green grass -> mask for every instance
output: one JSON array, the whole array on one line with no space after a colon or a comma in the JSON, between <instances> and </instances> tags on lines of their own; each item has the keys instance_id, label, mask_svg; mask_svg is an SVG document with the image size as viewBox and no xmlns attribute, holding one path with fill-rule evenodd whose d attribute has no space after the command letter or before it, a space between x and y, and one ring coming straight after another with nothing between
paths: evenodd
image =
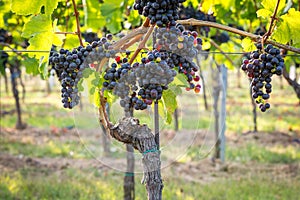
<instances>
[{"instance_id":1,"label":"green grass","mask_svg":"<svg viewBox=\"0 0 300 200\"><path fill-rule=\"evenodd\" d=\"M260 163L274 163L272 164L281 163L296 163L300 161L300 149L295 146L290 145L285 147L281 145L276 145L271 147L259 145L259 144L251 142L252 143L247 143L242 146L231 146L229 143L226 147L226 161L235 161L243 163L246 163L250 161L256 161ZM195 146L191 146L187 151L187 154L185 155L183 160L188 161L192 160L196 161L201 159L206 156L202 153L210 152L207 149Z\"/></svg>"},{"instance_id":2,"label":"green grass","mask_svg":"<svg viewBox=\"0 0 300 200\"><path fill-rule=\"evenodd\" d=\"M84 110L80 112L78 107L75 111L70 111L62 108L58 88L51 94L47 96L40 90L32 90L38 88L40 84L29 84L27 86L27 92L25 102L21 102L21 106L23 113L23 121L32 126L44 128L49 128L49 126L64 127L74 125L78 128L87 129L90 127L98 127L98 121L96 109L84 101ZM270 101L272 108L265 113L258 112L258 129L261 131L270 132L275 130L284 132L293 131L300 131L300 123L298 123L300 110L300 106L297 106L298 100L291 87L284 82L284 89L279 89L279 78L274 78L273 83L273 90ZM233 71L229 76L229 85L227 99L227 120L226 118L227 131L233 134L246 132L253 129L251 100L250 100L248 87L249 83L246 77L242 76L242 84L243 88L236 88L236 77ZM196 95L191 92L184 92L182 96L178 97L179 111L180 114L179 125L182 129L212 129L213 125L212 92L212 86L207 83L207 97L209 106L209 110L205 110L203 98L200 94ZM4 91L4 87L0 87L1 99L1 110L10 110L15 109L14 100L11 93L7 94ZM139 118L142 123L146 123L153 128L153 113L144 111L142 112L135 112L135 116ZM14 127L16 120L16 113L12 115L1 117L0 124L1 127ZM124 115L119 106L112 107L112 120L116 121ZM160 123L161 128L166 129L173 129L174 124L166 125L161 118Z\"/></svg>"},{"instance_id":3,"label":"green grass","mask_svg":"<svg viewBox=\"0 0 300 200\"><path fill-rule=\"evenodd\" d=\"M57 157L80 158L93 158L92 154L85 150L83 146L78 142L73 141L63 142L50 140L42 144L34 144L17 141L10 141L3 139L5 140L0 140L0 152L4 152L9 153L13 155L19 155L21 154L25 156L34 157L48 157L52 158Z\"/></svg>"},{"instance_id":4,"label":"green grass","mask_svg":"<svg viewBox=\"0 0 300 200\"><path fill-rule=\"evenodd\" d=\"M271 147L263 146L261 146L257 144L252 143L248 143L242 147L232 147L229 145L227 146L226 155L227 158L232 161L237 161L245 163L245 162L252 161L257 161L263 163L295 163L300 161L300 149L294 146L289 145L291 146L284 147L279 145Z\"/></svg>"},{"instance_id":5,"label":"green grass","mask_svg":"<svg viewBox=\"0 0 300 200\"><path fill-rule=\"evenodd\" d=\"M124 174L120 173L102 173L92 169L81 171L74 169L67 169L58 174L33 174L37 172L31 168L26 170L20 170L10 174L4 173L0 173L0 199L10 200L17 199L23 200L24 199L62 199L66 200L70 199L80 199L84 200L97 199L109 200L122 199L123 192L121 180ZM297 199L299 196L299 190L300 184L299 180L289 179L274 179L271 177L258 175L245 178L240 177L224 179L217 182L213 182L205 184L197 183L190 181L186 181L180 178L168 178L164 180L163 199L186 200L239 200L244 199L263 200L275 200L273 199L288 200ZM139 183L141 175L136 176L136 199L139 200L145 199L146 193L144 186Z\"/></svg>"}]
</instances>

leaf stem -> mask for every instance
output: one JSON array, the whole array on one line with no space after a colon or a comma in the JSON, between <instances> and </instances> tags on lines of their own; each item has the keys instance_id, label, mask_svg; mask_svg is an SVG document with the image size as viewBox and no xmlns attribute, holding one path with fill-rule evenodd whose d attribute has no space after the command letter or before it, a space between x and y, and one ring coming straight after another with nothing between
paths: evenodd
<instances>
[{"instance_id":1,"label":"leaf stem","mask_svg":"<svg viewBox=\"0 0 300 200\"><path fill-rule=\"evenodd\" d=\"M78 12L75 0L72 0L74 11L75 16L76 20L77 32L76 32L78 36L79 41L81 46L84 46L83 43L81 35L80 27L79 16L79 12Z\"/></svg>"},{"instance_id":2,"label":"leaf stem","mask_svg":"<svg viewBox=\"0 0 300 200\"><path fill-rule=\"evenodd\" d=\"M231 27L223 25L217 23L199 20L193 19L189 19L187 20L177 20L177 23L179 23L183 25L200 26L206 26L215 28L223 30L237 34L243 36L248 37L255 41L256 42L260 42L262 38L261 36L244 31ZM280 48L300 54L300 48L296 48L292 46L279 43L272 40L268 40L264 43L271 44Z\"/></svg>"},{"instance_id":3,"label":"leaf stem","mask_svg":"<svg viewBox=\"0 0 300 200\"><path fill-rule=\"evenodd\" d=\"M268 39L272 32L273 28L272 28L274 24L274 22L276 18L276 16L278 9L280 1L281 0L277 0L277 3L272 16L271 19L270 25L268 31L264 34L262 42L263 44L267 39L268 41Z\"/></svg>"}]
</instances>

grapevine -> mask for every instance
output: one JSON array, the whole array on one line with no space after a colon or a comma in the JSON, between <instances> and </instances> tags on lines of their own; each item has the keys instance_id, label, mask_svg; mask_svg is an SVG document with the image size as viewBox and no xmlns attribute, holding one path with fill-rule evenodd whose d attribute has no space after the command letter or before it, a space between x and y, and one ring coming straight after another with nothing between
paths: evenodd
<instances>
[{"instance_id":1,"label":"grapevine","mask_svg":"<svg viewBox=\"0 0 300 200\"><path fill-rule=\"evenodd\" d=\"M250 87L252 88L252 97L256 102L259 106L260 110L263 112L270 108L270 104L267 102L270 97L270 93L272 92L272 86L271 82L272 80L272 76L275 74L279 76L281 75L284 67L284 60L280 54L280 50L276 48L269 44L263 49L262 43L256 44L257 50L250 53L250 59L245 59L241 65L241 69L246 72L251 81Z\"/></svg>"},{"instance_id":2,"label":"grapevine","mask_svg":"<svg viewBox=\"0 0 300 200\"><path fill-rule=\"evenodd\" d=\"M108 48L111 46L110 40L112 40L112 35L108 35L107 37L102 37L99 41L95 41L85 47L80 46L70 51L68 50L62 49L57 53L50 56L49 61L59 76L59 78L62 87L61 92L63 107L71 109L79 104L78 84L83 75L83 70L87 68L92 64L97 61L107 58L113 58L117 52Z\"/></svg>"}]
</instances>

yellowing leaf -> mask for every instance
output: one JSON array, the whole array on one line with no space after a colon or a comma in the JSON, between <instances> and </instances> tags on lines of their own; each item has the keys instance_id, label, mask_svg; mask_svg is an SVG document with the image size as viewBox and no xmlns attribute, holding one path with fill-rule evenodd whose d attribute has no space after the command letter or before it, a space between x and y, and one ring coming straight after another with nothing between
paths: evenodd
<instances>
[{"instance_id":1,"label":"yellowing leaf","mask_svg":"<svg viewBox=\"0 0 300 200\"><path fill-rule=\"evenodd\" d=\"M201 41L203 42L202 46L202 50L207 50L211 48L211 44L210 41L205 40Z\"/></svg>"},{"instance_id":2,"label":"yellowing leaf","mask_svg":"<svg viewBox=\"0 0 300 200\"><path fill-rule=\"evenodd\" d=\"M272 16L272 12L270 10L264 9L260 9L255 13L257 13L257 17L262 17L266 19Z\"/></svg>"},{"instance_id":3,"label":"yellowing leaf","mask_svg":"<svg viewBox=\"0 0 300 200\"><path fill-rule=\"evenodd\" d=\"M23 15L38 14L41 12L41 9L44 5L45 14L52 14L53 10L57 7L58 3L58 0L11 0L11 10L17 14L19 15Z\"/></svg>"},{"instance_id":4,"label":"yellowing leaf","mask_svg":"<svg viewBox=\"0 0 300 200\"><path fill-rule=\"evenodd\" d=\"M214 10L215 0L205 0L203 2L202 0L201 12L202 10L205 14L206 13L210 12Z\"/></svg>"},{"instance_id":5,"label":"yellowing leaf","mask_svg":"<svg viewBox=\"0 0 300 200\"><path fill-rule=\"evenodd\" d=\"M277 4L277 1L279 0L263 0L261 4L263 5L264 9L271 11L273 13ZM279 13L284 9L285 5L286 0L285 2L285 0L281 0L279 4L277 14L281 14Z\"/></svg>"},{"instance_id":6,"label":"yellowing leaf","mask_svg":"<svg viewBox=\"0 0 300 200\"><path fill-rule=\"evenodd\" d=\"M252 51L256 49L256 47L254 43L251 39L247 38L245 38L242 40L242 44L243 50L247 52Z\"/></svg>"}]
</instances>

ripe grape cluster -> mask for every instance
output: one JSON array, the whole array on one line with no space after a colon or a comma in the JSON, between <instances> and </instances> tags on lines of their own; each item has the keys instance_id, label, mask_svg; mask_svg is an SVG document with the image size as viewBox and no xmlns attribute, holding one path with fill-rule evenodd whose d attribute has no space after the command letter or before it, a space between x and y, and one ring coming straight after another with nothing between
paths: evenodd
<instances>
[{"instance_id":1,"label":"ripe grape cluster","mask_svg":"<svg viewBox=\"0 0 300 200\"><path fill-rule=\"evenodd\" d=\"M158 50L155 50L148 52L147 57L142 57L140 64L138 61L131 66L128 62L127 58L120 59L116 58L117 63L112 63L110 68L105 71L104 79L108 80L103 83L104 88L109 90L113 90L114 94L121 98L120 104L124 109L125 111L129 111L132 107L136 110L142 110L146 109L148 105L150 105L155 101L161 99L163 91L164 90L168 89L168 84L173 81L176 75L176 71L170 68L167 63L165 54L161 54Z\"/></svg>"},{"instance_id":2,"label":"ripe grape cluster","mask_svg":"<svg viewBox=\"0 0 300 200\"><path fill-rule=\"evenodd\" d=\"M177 24L176 27L171 27L170 29L164 28L158 28L156 34L156 42L155 47L160 50L165 50L179 55L191 61L194 59L198 52L198 50L201 50L202 46L202 42L201 38L198 38L198 35L196 31L186 31L184 27L180 24Z\"/></svg>"},{"instance_id":3,"label":"ripe grape cluster","mask_svg":"<svg viewBox=\"0 0 300 200\"><path fill-rule=\"evenodd\" d=\"M151 105L153 101L160 100L162 96L163 90L168 89L168 85L173 81L177 73L174 69L170 68L166 60L167 56L163 53L162 55L158 50L155 50L148 52L147 57L142 58L142 62L138 64L135 64L134 68L134 72L140 89L138 92L138 96L145 100L146 105Z\"/></svg>"},{"instance_id":4,"label":"ripe grape cluster","mask_svg":"<svg viewBox=\"0 0 300 200\"><path fill-rule=\"evenodd\" d=\"M156 42L155 47L161 51L165 51L170 53L165 53L165 57L167 57L167 64L172 68L176 68L179 73L183 73L187 78L188 83L189 81L190 87L186 90L194 89L195 93L199 93L201 88L200 84L193 83L193 81L198 82L200 78L194 74L198 71L197 65L193 61L198 52L202 47L202 40L198 36L197 32L193 31L187 31L182 25L178 24L176 26L169 29L163 28L159 28L156 32Z\"/></svg>"},{"instance_id":5,"label":"ripe grape cluster","mask_svg":"<svg viewBox=\"0 0 300 200\"><path fill-rule=\"evenodd\" d=\"M138 10L139 14L149 18L151 24L155 24L159 27L175 26L177 22L175 21L179 19L178 12L179 4L185 2L185 0L135 0L133 7L136 10Z\"/></svg>"},{"instance_id":6,"label":"ripe grape cluster","mask_svg":"<svg viewBox=\"0 0 300 200\"><path fill-rule=\"evenodd\" d=\"M104 58L109 58L114 57L116 53L114 50L110 50L109 48L111 44L108 40L113 38L109 37L102 37L99 41L95 41L85 47L80 46L77 48L75 48L71 51L64 49L60 49L60 51L50 56L49 61L52 66L55 69L62 86L61 93L63 106L70 109L76 106L79 102L79 98L77 85L79 81L83 76L83 70L88 67L95 62L100 62Z\"/></svg>"},{"instance_id":7,"label":"ripe grape cluster","mask_svg":"<svg viewBox=\"0 0 300 200\"><path fill-rule=\"evenodd\" d=\"M270 108L270 104L266 101L270 98L270 94L272 91L272 85L271 83L273 74L282 75L284 64L284 60L280 54L280 50L276 48L269 44L263 49L262 44L257 44L257 50L253 51L250 55L250 59L245 59L241 65L241 69L246 72L249 78L251 78L251 83L252 95L253 99L255 99L257 104L259 104L260 110L263 112Z\"/></svg>"}]
</instances>

